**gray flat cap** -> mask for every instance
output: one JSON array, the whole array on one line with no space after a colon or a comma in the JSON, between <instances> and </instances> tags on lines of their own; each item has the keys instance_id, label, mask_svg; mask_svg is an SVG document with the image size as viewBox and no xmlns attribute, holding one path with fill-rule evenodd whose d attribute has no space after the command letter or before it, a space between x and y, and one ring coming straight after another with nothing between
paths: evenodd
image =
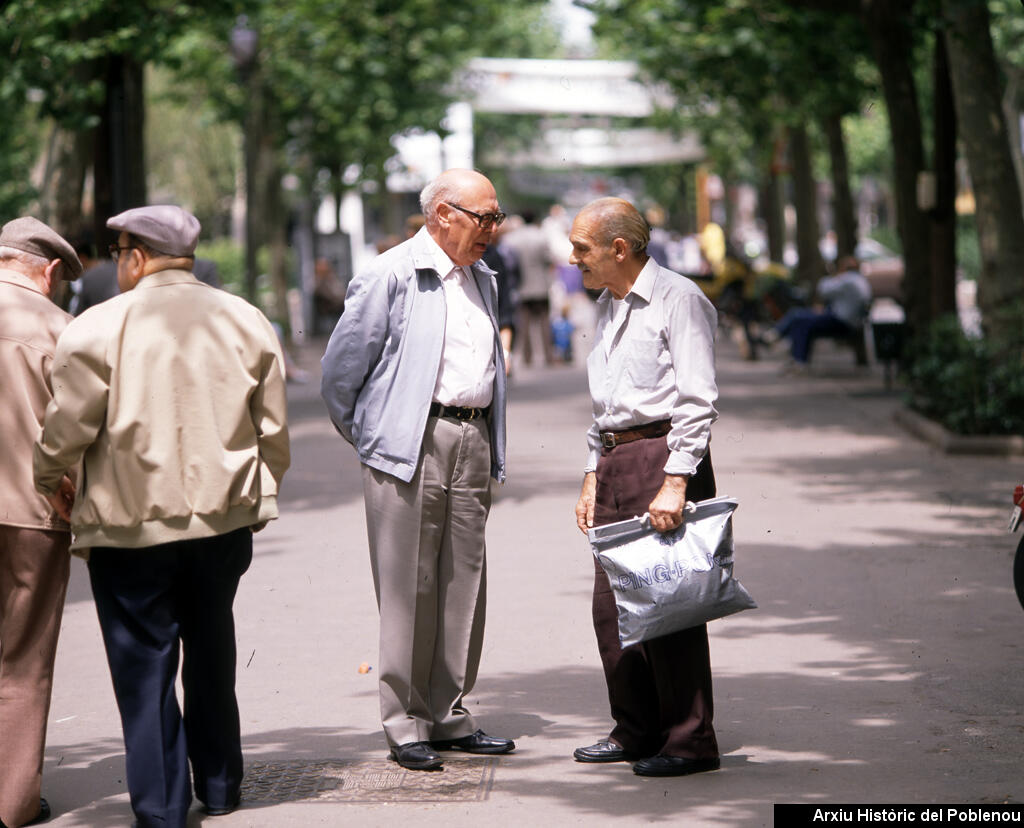
<instances>
[{"instance_id":1,"label":"gray flat cap","mask_svg":"<svg viewBox=\"0 0 1024 828\"><path fill-rule=\"evenodd\" d=\"M48 225L32 217L22 217L6 223L0 230L0 246L4 246L42 257L48 260L59 259L65 264L65 279L76 280L83 270L83 266L74 249L69 243Z\"/></svg>"},{"instance_id":2,"label":"gray flat cap","mask_svg":"<svg viewBox=\"0 0 1024 828\"><path fill-rule=\"evenodd\" d=\"M193 257L201 226L195 216L179 207L170 205L155 205L130 209L111 218L106 223L106 227L119 231L128 232L158 252L174 257Z\"/></svg>"}]
</instances>

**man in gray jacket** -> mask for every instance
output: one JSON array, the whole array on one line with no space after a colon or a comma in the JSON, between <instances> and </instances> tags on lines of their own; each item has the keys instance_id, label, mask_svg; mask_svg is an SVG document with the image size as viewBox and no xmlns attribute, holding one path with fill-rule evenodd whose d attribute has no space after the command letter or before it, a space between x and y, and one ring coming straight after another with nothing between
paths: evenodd
<instances>
[{"instance_id":1,"label":"man in gray jacket","mask_svg":"<svg viewBox=\"0 0 1024 828\"><path fill-rule=\"evenodd\" d=\"M492 183L474 170L448 170L425 187L420 198L426 225L412 238L378 256L349 286L344 310L323 357L322 393L335 428L354 446L361 461L371 562L380 616L380 704L385 735L394 761L411 770L437 770L443 766L438 751L452 749L485 754L510 753L513 740L488 736L478 729L463 700L475 682L482 646L485 600L485 525L490 505L490 477L503 480L505 451L505 372L496 318L497 291L493 272L479 261L503 218Z\"/></svg>"}]
</instances>

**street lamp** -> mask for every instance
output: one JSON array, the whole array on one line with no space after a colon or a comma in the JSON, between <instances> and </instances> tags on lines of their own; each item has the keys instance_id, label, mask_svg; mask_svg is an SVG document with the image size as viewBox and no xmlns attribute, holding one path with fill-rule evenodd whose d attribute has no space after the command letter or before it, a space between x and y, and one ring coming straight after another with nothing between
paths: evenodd
<instances>
[{"instance_id":1,"label":"street lamp","mask_svg":"<svg viewBox=\"0 0 1024 828\"><path fill-rule=\"evenodd\" d=\"M257 277L255 211L256 153L258 145L259 114L258 107L259 95L255 79L258 63L259 33L251 28L246 15L239 15L230 35L230 47L235 66L247 95L245 114L243 121L243 147L245 171L245 289L246 297L251 303L256 304L256 281Z\"/></svg>"}]
</instances>

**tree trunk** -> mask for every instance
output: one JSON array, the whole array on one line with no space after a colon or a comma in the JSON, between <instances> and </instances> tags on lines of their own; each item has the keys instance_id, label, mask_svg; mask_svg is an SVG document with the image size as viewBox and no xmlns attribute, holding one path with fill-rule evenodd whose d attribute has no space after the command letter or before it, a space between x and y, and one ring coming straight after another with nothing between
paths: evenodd
<instances>
[{"instance_id":1,"label":"tree trunk","mask_svg":"<svg viewBox=\"0 0 1024 828\"><path fill-rule=\"evenodd\" d=\"M785 227L780 184L778 172L772 164L764 176L759 199L761 210L765 223L769 259L773 262L782 262L784 257L785 237Z\"/></svg>"},{"instance_id":2,"label":"tree trunk","mask_svg":"<svg viewBox=\"0 0 1024 828\"><path fill-rule=\"evenodd\" d=\"M798 259L795 275L798 282L808 287L813 286L824 273L824 266L819 246L820 234L817 211L816 186L811 165L810 144L805 126L801 125L790 130L790 152L794 189L794 203L796 214L796 239Z\"/></svg>"},{"instance_id":3,"label":"tree trunk","mask_svg":"<svg viewBox=\"0 0 1024 828\"><path fill-rule=\"evenodd\" d=\"M848 160L842 128L841 114L835 113L822 118L822 128L827 140L831 164L833 196L834 220L837 244L836 249L837 260L845 256L854 256L857 240L857 224L854 203L850 185Z\"/></svg>"},{"instance_id":4,"label":"tree trunk","mask_svg":"<svg viewBox=\"0 0 1024 828\"><path fill-rule=\"evenodd\" d=\"M933 73L934 115L934 141L935 203L930 211L931 231L931 294L930 313L932 319L956 311L956 237L957 233L955 208L956 188L956 152L957 124L946 49L941 35L936 38Z\"/></svg>"},{"instance_id":5,"label":"tree trunk","mask_svg":"<svg viewBox=\"0 0 1024 828\"><path fill-rule=\"evenodd\" d=\"M66 238L79 237L87 228L83 225L82 204L86 174L91 161L93 130L70 131L55 123L50 137L42 191L40 197L39 217Z\"/></svg>"},{"instance_id":6,"label":"tree trunk","mask_svg":"<svg viewBox=\"0 0 1024 828\"><path fill-rule=\"evenodd\" d=\"M912 332L924 331L930 318L929 225L927 217L917 206L917 181L919 172L925 168L921 121L912 66L913 41L909 15L914 0L861 0L862 14L881 76L890 124L894 159L894 185L898 228L903 245L904 265L903 292L908 324Z\"/></svg>"},{"instance_id":7,"label":"tree trunk","mask_svg":"<svg viewBox=\"0 0 1024 828\"><path fill-rule=\"evenodd\" d=\"M1001 89L989 25L989 13L986 4L954 0L942 0L947 24L945 36L955 97L957 116L974 190L981 259L978 296L984 329L991 334L1009 333L1020 324L1007 311L1021 299L1024 269L1024 221L1021 197L1012 160L1001 102Z\"/></svg>"},{"instance_id":8,"label":"tree trunk","mask_svg":"<svg viewBox=\"0 0 1024 828\"><path fill-rule=\"evenodd\" d=\"M94 213L97 243L102 249L107 241L113 240L111 231L106 229L105 223L108 218L130 208L146 205L146 188L144 146L144 114L145 110L143 65L125 54L110 57L107 75L106 100L96 134L94 164Z\"/></svg>"}]
</instances>

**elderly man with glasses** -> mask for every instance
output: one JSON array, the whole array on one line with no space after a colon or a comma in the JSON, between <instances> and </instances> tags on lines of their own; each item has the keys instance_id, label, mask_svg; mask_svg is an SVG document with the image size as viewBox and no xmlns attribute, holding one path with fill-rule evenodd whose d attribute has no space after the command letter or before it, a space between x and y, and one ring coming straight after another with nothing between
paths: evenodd
<instances>
[{"instance_id":1,"label":"elderly man with glasses","mask_svg":"<svg viewBox=\"0 0 1024 828\"><path fill-rule=\"evenodd\" d=\"M479 261L503 218L492 183L477 171L448 170L426 186L419 197L426 224L414 237L378 256L349 286L344 310L323 357L322 393L335 428L353 445L361 461L371 563L380 615L380 702L384 732L394 761L411 770L441 770L443 749L500 755L514 750L513 740L485 735L464 704L474 684L482 648L485 600L485 525L490 505L490 477L503 480L505 456L505 370L497 323L497 290L493 272Z\"/></svg>"}]
</instances>

